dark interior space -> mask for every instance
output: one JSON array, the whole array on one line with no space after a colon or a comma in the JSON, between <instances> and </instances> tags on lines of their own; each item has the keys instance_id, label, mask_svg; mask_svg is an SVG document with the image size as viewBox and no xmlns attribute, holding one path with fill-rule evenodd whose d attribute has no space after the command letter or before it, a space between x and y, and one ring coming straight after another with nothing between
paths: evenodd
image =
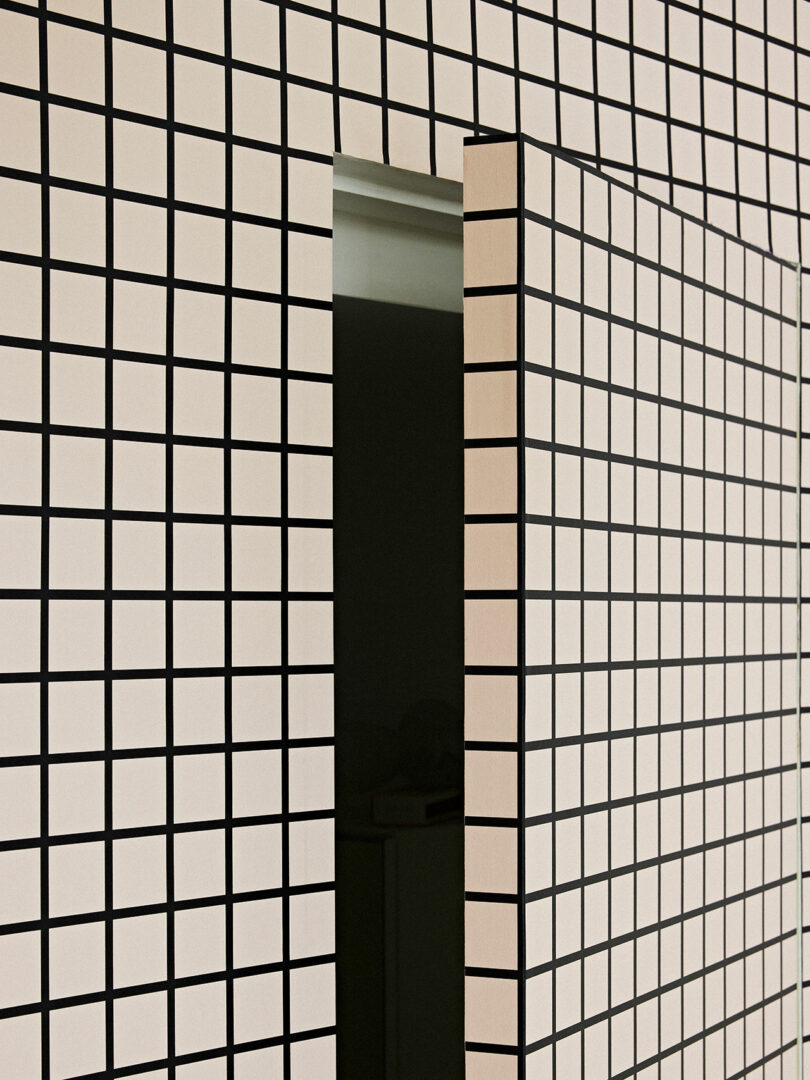
<instances>
[{"instance_id":1,"label":"dark interior space","mask_svg":"<svg viewBox=\"0 0 810 1080\"><path fill-rule=\"evenodd\" d=\"M336 789L337 840L337 1015L339 1080L461 1080L463 1073L463 530L462 317L458 314L336 296L334 304Z\"/></svg>"}]
</instances>

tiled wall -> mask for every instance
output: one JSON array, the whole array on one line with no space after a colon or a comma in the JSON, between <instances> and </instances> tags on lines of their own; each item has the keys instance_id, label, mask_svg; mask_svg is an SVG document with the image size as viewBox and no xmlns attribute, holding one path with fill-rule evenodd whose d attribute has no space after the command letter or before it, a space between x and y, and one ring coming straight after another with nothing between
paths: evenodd
<instances>
[{"instance_id":1,"label":"tiled wall","mask_svg":"<svg viewBox=\"0 0 810 1080\"><path fill-rule=\"evenodd\" d=\"M465 379L466 401L467 927L469 1076L518 1077L518 1055L526 1053L525 1076L643 1077L796 1075L796 270L530 141L470 144L465 165L465 305Z\"/></svg>"},{"instance_id":2,"label":"tiled wall","mask_svg":"<svg viewBox=\"0 0 810 1080\"><path fill-rule=\"evenodd\" d=\"M334 0L0 0L0 527L3 533L0 608L0 1057L12 1077L329 1077L333 1071L330 474L331 156L334 150L460 180L464 135L517 129L572 151L691 213L792 258L797 255L810 166L810 6L800 0L705 0L701 5L661 0Z\"/></svg>"}]
</instances>

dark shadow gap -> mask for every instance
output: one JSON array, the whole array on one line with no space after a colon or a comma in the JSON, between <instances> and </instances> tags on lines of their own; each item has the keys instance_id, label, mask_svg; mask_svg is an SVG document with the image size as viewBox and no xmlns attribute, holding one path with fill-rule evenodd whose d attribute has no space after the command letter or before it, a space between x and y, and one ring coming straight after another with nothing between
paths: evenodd
<instances>
[{"instance_id":1,"label":"dark shadow gap","mask_svg":"<svg viewBox=\"0 0 810 1080\"><path fill-rule=\"evenodd\" d=\"M463 1073L463 547L462 316L458 314L335 296L334 313L336 787L337 841L337 1015L339 1080L461 1080ZM402 824L422 817L430 824Z\"/></svg>"}]
</instances>

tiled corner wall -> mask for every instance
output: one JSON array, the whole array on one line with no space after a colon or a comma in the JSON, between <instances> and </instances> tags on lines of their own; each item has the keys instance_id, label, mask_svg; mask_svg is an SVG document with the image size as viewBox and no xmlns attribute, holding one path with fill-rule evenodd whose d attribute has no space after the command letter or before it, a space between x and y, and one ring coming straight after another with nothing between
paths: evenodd
<instances>
[{"instance_id":1,"label":"tiled corner wall","mask_svg":"<svg viewBox=\"0 0 810 1080\"><path fill-rule=\"evenodd\" d=\"M335 151L461 180L463 136L517 130L562 147L690 213L793 259L804 236L810 161L810 6L802 0L565 0L0 0L0 872L0 1059L14 1080L110 1076L322 1080L334 1075L333 1013L330 573L331 155ZM482 723L514 689L491 679L468 686L470 724ZM515 522L507 522L470 543L511 543ZM518 598L513 584L491 609L506 617ZM493 323L475 329L492 343Z\"/></svg>"},{"instance_id":2,"label":"tiled corner wall","mask_svg":"<svg viewBox=\"0 0 810 1080\"><path fill-rule=\"evenodd\" d=\"M492 1078L796 1076L797 1001L796 543L797 269L530 141L470 143L465 158L465 324L467 779L467 1001L468 1077Z\"/></svg>"}]
</instances>

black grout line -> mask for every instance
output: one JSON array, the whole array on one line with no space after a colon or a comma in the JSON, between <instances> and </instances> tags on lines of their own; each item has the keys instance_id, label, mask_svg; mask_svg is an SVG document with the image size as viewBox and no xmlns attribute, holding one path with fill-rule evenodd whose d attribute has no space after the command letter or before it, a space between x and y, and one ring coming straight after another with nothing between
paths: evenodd
<instances>
[{"instance_id":1,"label":"black grout line","mask_svg":"<svg viewBox=\"0 0 810 1080\"><path fill-rule=\"evenodd\" d=\"M47 102L48 84L47 7L46 0L38 0L38 45L40 104L39 113L42 184L40 205L41 241L43 258L41 280L41 323L42 345L41 372L41 417L43 425L41 460L41 493L42 509L40 539L40 580L44 589L49 583L50 539L50 437L47 426L50 420L50 274L48 261L50 254L50 164L49 119ZM50 936L47 925L50 914L50 869L49 864L50 806L48 753L49 749L49 602L45 599L40 601L39 694L39 734L41 761L39 773L40 797L40 830L42 838L39 862L40 928L40 992L42 1003L40 1046L42 1078L49 1078L51 1070L50 1017Z\"/></svg>"}]
</instances>

